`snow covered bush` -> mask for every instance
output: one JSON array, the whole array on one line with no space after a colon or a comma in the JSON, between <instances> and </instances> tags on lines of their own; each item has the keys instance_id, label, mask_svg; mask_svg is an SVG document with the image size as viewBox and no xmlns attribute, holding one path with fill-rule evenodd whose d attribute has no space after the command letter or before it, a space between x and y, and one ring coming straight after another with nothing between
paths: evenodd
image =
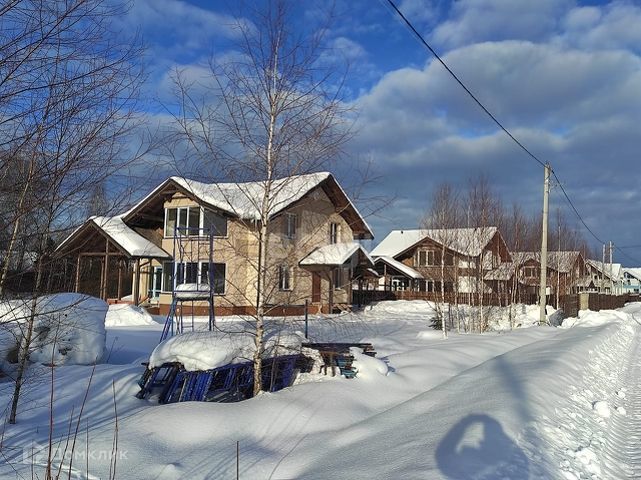
<instances>
[{"instance_id":1,"label":"snow covered bush","mask_svg":"<svg viewBox=\"0 0 641 480\"><path fill-rule=\"evenodd\" d=\"M34 304L31 299L23 300L13 300L0 303L0 359L6 369L7 363L16 363L19 346L24 343L25 333L33 317L33 338L29 347L29 360L33 362L58 365L67 364L76 364L87 365L101 360L105 352L105 318L108 308L107 304L102 300L82 294L70 293L62 293L43 296L36 299Z\"/></svg>"}]
</instances>

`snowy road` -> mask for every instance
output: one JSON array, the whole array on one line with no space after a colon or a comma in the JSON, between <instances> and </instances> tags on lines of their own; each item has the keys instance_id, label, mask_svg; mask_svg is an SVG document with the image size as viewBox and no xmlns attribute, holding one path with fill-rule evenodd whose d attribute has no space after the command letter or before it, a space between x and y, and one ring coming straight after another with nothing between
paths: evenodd
<instances>
[{"instance_id":1,"label":"snowy road","mask_svg":"<svg viewBox=\"0 0 641 480\"><path fill-rule=\"evenodd\" d=\"M637 326L635 335L627 353L620 358L622 367L616 381L619 388L612 394L612 400L618 404L617 414L613 415L610 421L603 451L604 465L604 477L624 479L641 479L641 329ZM634 319L638 324L638 318L633 314Z\"/></svg>"},{"instance_id":2,"label":"snowy road","mask_svg":"<svg viewBox=\"0 0 641 480\"><path fill-rule=\"evenodd\" d=\"M157 341L160 324L128 326L126 318L109 330L110 363L97 367L86 407L88 438L92 451L111 452L114 433L112 406L115 387L119 415L118 446L126 455L118 463L119 478L199 479L235 478L235 446L240 441L240 478L273 480L342 478L361 479L444 479L453 480L500 479L621 480L641 477L641 304L631 304L618 311L584 312L579 320L567 322L566 328L523 328L501 334L451 335L447 341L428 327L429 313L422 304L385 302L368 313L318 322L313 327L319 337L371 341L390 368L386 376L375 369L364 369L355 380L317 376L286 390L235 404L189 403L166 405L135 399L140 363ZM0 478L14 478L14 467L27 478L32 465L20 463L19 449L30 441L47 442L49 383L30 385L29 406L18 425L5 428L4 441L15 449L11 465L0 463ZM91 367L72 366L56 369L56 436L65 437L71 413L81 404ZM89 477L79 472L80 479L108 476L109 462L92 458ZM8 400L7 392L0 389L0 399Z\"/></svg>"}]
</instances>

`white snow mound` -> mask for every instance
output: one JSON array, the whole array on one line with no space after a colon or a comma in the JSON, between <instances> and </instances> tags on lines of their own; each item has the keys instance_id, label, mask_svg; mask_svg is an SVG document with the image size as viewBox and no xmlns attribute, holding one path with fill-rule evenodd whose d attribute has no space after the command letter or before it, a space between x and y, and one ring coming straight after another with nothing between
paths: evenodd
<instances>
[{"instance_id":1,"label":"white snow mound","mask_svg":"<svg viewBox=\"0 0 641 480\"><path fill-rule=\"evenodd\" d=\"M53 365L72 364L89 365L101 360L105 352L105 318L108 308L104 301L87 295L74 293L63 293L43 296L36 299L34 311L34 335L29 355L31 361ZM14 300L0 304L0 321L5 327L0 334L0 356L5 359L11 349L16 349L15 335L19 338L23 325L31 319L32 300Z\"/></svg>"},{"instance_id":2,"label":"white snow mound","mask_svg":"<svg viewBox=\"0 0 641 480\"><path fill-rule=\"evenodd\" d=\"M593 410L600 416L604 418L606 418L610 417L610 409L607 402L605 401L597 401L593 403Z\"/></svg>"},{"instance_id":3,"label":"white snow mound","mask_svg":"<svg viewBox=\"0 0 641 480\"><path fill-rule=\"evenodd\" d=\"M354 358L352 365L357 372L358 378L371 380L381 376L387 376L389 371L387 364L381 360L364 354L362 349L357 347L350 347L350 353Z\"/></svg>"},{"instance_id":4,"label":"white snow mound","mask_svg":"<svg viewBox=\"0 0 641 480\"><path fill-rule=\"evenodd\" d=\"M115 304L110 305L105 319L105 326L110 327L137 326L148 325L152 325L156 323L153 318L145 309L129 304Z\"/></svg>"},{"instance_id":5,"label":"white snow mound","mask_svg":"<svg viewBox=\"0 0 641 480\"><path fill-rule=\"evenodd\" d=\"M150 357L148 369L154 368L170 362L180 362L187 371L198 371L214 369L229 364L251 361L255 350L255 336L245 333L236 333L230 334L217 331L201 331L180 334L170 338L159 344L153 351ZM286 335L273 335L265 340L263 358L300 352L303 338L296 334L288 334Z\"/></svg>"}]
</instances>

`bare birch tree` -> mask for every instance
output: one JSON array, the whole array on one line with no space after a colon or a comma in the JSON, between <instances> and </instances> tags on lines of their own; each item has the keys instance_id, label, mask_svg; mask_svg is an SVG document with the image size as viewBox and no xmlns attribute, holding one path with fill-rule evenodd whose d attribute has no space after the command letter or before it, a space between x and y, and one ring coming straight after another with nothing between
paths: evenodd
<instances>
[{"instance_id":1,"label":"bare birch tree","mask_svg":"<svg viewBox=\"0 0 641 480\"><path fill-rule=\"evenodd\" d=\"M34 335L38 297L51 286L52 254L56 239L78 221L84 211L80 207L95 193L95 188L120 169L129 165L144 149L132 148L132 133L138 126L135 109L139 86L143 79L139 59L142 50L137 40L124 38L112 29L113 17L126 11L120 3L103 0L15 0L0 7L0 102L4 116L0 119L1 145L8 153L0 164L0 177L6 176L19 160L27 172L15 186L17 200L15 209L9 219L11 235L7 247L9 258L17 246L27 242L25 224L29 223L29 247L34 256L33 277L29 295L21 300L29 307L30 316L19 324L20 334L9 423L15 423L20 395L29 361L29 354ZM6 263L0 274L0 296L9 278Z\"/></svg>"},{"instance_id":2,"label":"bare birch tree","mask_svg":"<svg viewBox=\"0 0 641 480\"><path fill-rule=\"evenodd\" d=\"M276 269L282 258L276 254L270 240L276 226L285 220L274 215L284 200L299 192L292 192L289 177L317 171L337 157L350 134L346 117L347 110L341 99L343 73L327 63L324 57L326 25L311 25L304 34L291 15L294 3L282 0L274 0L244 12L247 18L237 21L238 40L234 54L227 56L228 60L212 59L208 66L208 78L198 82L190 81L184 72L177 71L173 78L180 111L175 117L178 129L172 149L198 161L205 179L237 183L254 180L261 188L243 192L248 208L257 212L255 220L247 223L254 237L251 243L256 246L246 250L246 260L256 275L256 283L251 290L254 294L251 331L255 338L254 367L254 395L262 390L261 359L264 351L265 317L278 285Z\"/></svg>"},{"instance_id":3,"label":"bare birch tree","mask_svg":"<svg viewBox=\"0 0 641 480\"><path fill-rule=\"evenodd\" d=\"M435 190L432 197L430 210L422 222L422 228L438 230L435 236L441 245L440 260L440 302L436 302L438 321L443 332L443 337L447 339L447 328L445 316L446 301L445 290L446 281L451 284L454 291L454 285L459 280L452 275L450 270L446 276L446 266L453 268L456 261L451 252L457 241L457 231L454 227L458 226L459 216L459 209L458 194L450 184L444 183Z\"/></svg>"}]
</instances>

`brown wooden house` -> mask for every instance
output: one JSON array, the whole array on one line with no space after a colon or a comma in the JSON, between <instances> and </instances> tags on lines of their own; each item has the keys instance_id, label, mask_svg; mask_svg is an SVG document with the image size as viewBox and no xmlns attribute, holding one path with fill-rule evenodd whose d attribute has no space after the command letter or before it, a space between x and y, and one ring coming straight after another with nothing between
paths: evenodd
<instances>
[{"instance_id":1,"label":"brown wooden house","mask_svg":"<svg viewBox=\"0 0 641 480\"><path fill-rule=\"evenodd\" d=\"M420 292L441 292L441 281L446 292L469 293L499 293L504 290L506 281L499 277L489 278L488 273L499 271L512 260L506 244L497 227L477 228L394 230L370 253L375 260L377 273L381 274L380 289L392 290L397 285L402 284L404 290ZM395 269L389 258L397 263Z\"/></svg>"}]
</instances>

